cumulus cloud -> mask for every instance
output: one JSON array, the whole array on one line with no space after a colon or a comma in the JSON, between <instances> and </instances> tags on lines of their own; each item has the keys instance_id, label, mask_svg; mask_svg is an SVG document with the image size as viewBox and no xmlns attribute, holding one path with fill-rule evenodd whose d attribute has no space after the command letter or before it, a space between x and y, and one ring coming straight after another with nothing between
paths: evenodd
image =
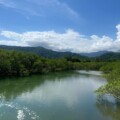
<instances>
[{"instance_id":1,"label":"cumulus cloud","mask_svg":"<svg viewBox=\"0 0 120 120\"><path fill-rule=\"evenodd\" d=\"M118 31L117 34L117 40L120 41L120 25L119 23L116 27Z\"/></svg>"},{"instance_id":2,"label":"cumulus cloud","mask_svg":"<svg viewBox=\"0 0 120 120\"><path fill-rule=\"evenodd\" d=\"M4 37L6 39L4 40L0 40L0 44L8 45L25 46L40 46L51 49L57 51L68 51L77 53L84 52L88 52L105 51L115 51L120 50L120 25L118 25L116 26L117 30L117 35L115 40L109 37L110 36L105 36L100 37L96 35L92 35L88 37L77 32L71 29L66 30L64 33L60 33L53 31L36 31L30 32L18 33L11 31L2 31L0 32L0 36Z\"/></svg>"}]
</instances>

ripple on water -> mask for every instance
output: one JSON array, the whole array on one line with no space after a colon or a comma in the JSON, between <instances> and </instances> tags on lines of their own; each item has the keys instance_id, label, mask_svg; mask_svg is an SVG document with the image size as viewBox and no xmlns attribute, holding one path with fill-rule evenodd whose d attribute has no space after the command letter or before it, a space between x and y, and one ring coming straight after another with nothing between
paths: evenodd
<instances>
[{"instance_id":1,"label":"ripple on water","mask_svg":"<svg viewBox=\"0 0 120 120\"><path fill-rule=\"evenodd\" d=\"M24 120L25 115L23 111L24 110L18 110L17 119L20 120Z\"/></svg>"},{"instance_id":2,"label":"ripple on water","mask_svg":"<svg viewBox=\"0 0 120 120\"><path fill-rule=\"evenodd\" d=\"M15 117L18 119L16 120L25 120L27 116L28 118L29 116L29 120L40 120L40 117L33 111L26 107L22 106L18 105L20 104L9 102L0 102L0 109L4 108L2 107L7 107L7 108L15 110L16 114L17 113ZM1 115L5 113L0 113L0 116L3 116Z\"/></svg>"}]
</instances>

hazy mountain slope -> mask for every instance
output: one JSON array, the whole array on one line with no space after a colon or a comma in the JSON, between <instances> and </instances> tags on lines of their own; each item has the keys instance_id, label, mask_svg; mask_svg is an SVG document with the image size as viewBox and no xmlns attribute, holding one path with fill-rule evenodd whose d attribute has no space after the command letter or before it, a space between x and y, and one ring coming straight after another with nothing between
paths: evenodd
<instances>
[{"instance_id":1,"label":"hazy mountain slope","mask_svg":"<svg viewBox=\"0 0 120 120\"><path fill-rule=\"evenodd\" d=\"M82 53L78 54L69 52L59 52L48 49L41 47L24 47L14 46L10 46L0 45L0 49L15 50L20 51L31 52L47 58L59 58L67 56L72 56L72 57L76 56L82 59L88 59L86 58L88 57L92 57L100 60L107 61L115 60L120 59L120 52L115 52L117 53L113 52L104 51L89 53ZM87 57L85 57L86 55Z\"/></svg>"},{"instance_id":2,"label":"hazy mountain slope","mask_svg":"<svg viewBox=\"0 0 120 120\"><path fill-rule=\"evenodd\" d=\"M103 61L109 61L120 60L120 52L109 52L111 53L107 53L102 55L96 58Z\"/></svg>"},{"instance_id":3,"label":"hazy mountain slope","mask_svg":"<svg viewBox=\"0 0 120 120\"><path fill-rule=\"evenodd\" d=\"M1 49L14 50L20 51L31 52L39 55L47 58L59 58L67 56L77 56L84 57L79 54L68 52L58 52L43 48L44 47L25 47L11 46L7 46L1 45L0 47Z\"/></svg>"},{"instance_id":4,"label":"hazy mountain slope","mask_svg":"<svg viewBox=\"0 0 120 120\"><path fill-rule=\"evenodd\" d=\"M102 55L106 53L110 53L107 51L101 51L97 52L87 53L80 53L81 55L89 57L97 57Z\"/></svg>"}]
</instances>

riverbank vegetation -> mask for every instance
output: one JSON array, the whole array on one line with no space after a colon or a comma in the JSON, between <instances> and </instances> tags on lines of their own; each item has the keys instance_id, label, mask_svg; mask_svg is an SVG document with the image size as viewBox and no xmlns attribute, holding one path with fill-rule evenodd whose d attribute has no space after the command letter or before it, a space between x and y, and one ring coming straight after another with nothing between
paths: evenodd
<instances>
[{"instance_id":1,"label":"riverbank vegetation","mask_svg":"<svg viewBox=\"0 0 120 120\"><path fill-rule=\"evenodd\" d=\"M57 58L51 59L45 58L35 54L24 52L23 52L4 50L1 49L0 52L0 76L6 76L4 77L11 76L28 76L32 74L42 74L50 72L60 71L71 70L85 69L86 70L99 70L101 66L102 66L106 63L102 62L99 62L91 61L87 58L85 57L71 56L67 56L63 58Z\"/></svg>"},{"instance_id":2,"label":"riverbank vegetation","mask_svg":"<svg viewBox=\"0 0 120 120\"><path fill-rule=\"evenodd\" d=\"M77 56L66 56L62 58L58 58L50 59L42 57L38 55L32 53L22 52L11 50L5 50L1 49L0 52L0 75L1 77L16 76L28 76L34 74L44 74L50 72L62 71L71 70L99 70L104 72L105 74L105 78L106 76L108 80L108 84L99 88L96 92L100 95L109 94L115 96L115 97L120 99L120 61L112 59L113 60L107 60L107 58L103 57L106 59L101 59L100 57L96 58L92 58Z\"/></svg>"},{"instance_id":3,"label":"riverbank vegetation","mask_svg":"<svg viewBox=\"0 0 120 120\"><path fill-rule=\"evenodd\" d=\"M108 63L104 66L101 67L101 70L104 71L105 75L106 79L107 77L108 83L107 84L101 87L95 92L99 93L97 94L101 96L105 95L105 94L114 96L117 100L120 100L120 61L116 61L118 62L112 62Z\"/></svg>"},{"instance_id":4,"label":"riverbank vegetation","mask_svg":"<svg viewBox=\"0 0 120 120\"><path fill-rule=\"evenodd\" d=\"M28 76L32 74L40 74L56 71L60 71L72 69L72 63L68 62L67 61L67 60L63 58L59 59L49 59L41 57L35 54L28 53L22 52L12 51L4 50L0 50L0 76Z\"/></svg>"}]
</instances>

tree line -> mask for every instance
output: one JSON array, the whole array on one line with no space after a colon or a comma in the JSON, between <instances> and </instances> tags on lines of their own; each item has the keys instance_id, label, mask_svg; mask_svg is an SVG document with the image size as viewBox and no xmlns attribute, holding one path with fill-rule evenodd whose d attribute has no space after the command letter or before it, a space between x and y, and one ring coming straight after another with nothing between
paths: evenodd
<instances>
[{"instance_id":1,"label":"tree line","mask_svg":"<svg viewBox=\"0 0 120 120\"><path fill-rule=\"evenodd\" d=\"M58 58L50 59L39 56L36 54L24 52L20 52L12 50L5 50L1 49L0 52L0 76L27 76L33 74L43 74L45 73L58 71L71 70L84 69L89 70L93 69L95 70L99 70L102 65L106 63L103 62L98 62L90 61L87 59L83 57L82 58L77 56L67 56L63 58Z\"/></svg>"}]
</instances>

